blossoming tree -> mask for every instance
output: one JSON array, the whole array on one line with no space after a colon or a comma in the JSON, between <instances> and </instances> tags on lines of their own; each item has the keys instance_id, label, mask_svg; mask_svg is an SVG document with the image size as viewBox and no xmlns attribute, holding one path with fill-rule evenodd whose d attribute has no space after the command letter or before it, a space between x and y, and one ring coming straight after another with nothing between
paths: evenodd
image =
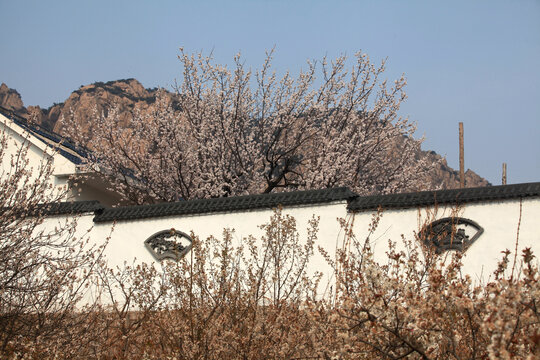
<instances>
[{"instance_id":1,"label":"blossoming tree","mask_svg":"<svg viewBox=\"0 0 540 360\"><path fill-rule=\"evenodd\" d=\"M428 164L414 156L422 141L411 138L416 126L407 119L399 117L398 111L406 96L404 89L406 81L403 76L390 86L382 78L386 64L374 65L365 54L357 53L351 68L347 70L347 59L344 55L332 61L307 62L308 68L295 77L288 73L279 78L271 67L272 53L268 54L260 70L253 71L245 66L238 54L232 68L214 63L213 58L202 54L188 54L181 48L179 58L183 68L183 81L176 86L177 95L173 101L159 96L151 112L134 114L129 126L124 126L118 109L112 109L105 114L96 114L90 137L72 122L65 121L65 130L70 136L95 151L91 161L97 171L110 180L114 190L133 203L139 203L271 192L280 189L300 189L348 186L360 194L387 193L422 187L421 177L429 168Z\"/></svg>"}]
</instances>

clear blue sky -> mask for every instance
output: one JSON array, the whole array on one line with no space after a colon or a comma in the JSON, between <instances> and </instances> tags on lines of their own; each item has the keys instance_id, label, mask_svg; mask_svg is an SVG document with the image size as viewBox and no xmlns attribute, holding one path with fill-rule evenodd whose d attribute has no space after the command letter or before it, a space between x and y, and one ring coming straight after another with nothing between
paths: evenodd
<instances>
[{"instance_id":1,"label":"clear blue sky","mask_svg":"<svg viewBox=\"0 0 540 360\"><path fill-rule=\"evenodd\" d=\"M408 80L408 99L401 112L418 123L417 135L427 137L423 147L447 156L450 167L458 168L458 121L464 121L466 165L495 184L500 184L502 162L508 162L508 183L540 181L540 0L504 1L261 1L50 1L0 0L2 32L0 39L0 80L21 93L25 104L46 107L65 100L80 84L134 77L146 87L169 87L182 73L176 56L181 45L188 51L213 51L218 62L230 63L233 55L241 50L245 63L255 68L261 64L265 50L276 47L274 67L279 71L298 71L308 58L334 57L342 53L351 55L360 49L377 62L388 57L387 76L392 81L404 72Z\"/></svg>"}]
</instances>

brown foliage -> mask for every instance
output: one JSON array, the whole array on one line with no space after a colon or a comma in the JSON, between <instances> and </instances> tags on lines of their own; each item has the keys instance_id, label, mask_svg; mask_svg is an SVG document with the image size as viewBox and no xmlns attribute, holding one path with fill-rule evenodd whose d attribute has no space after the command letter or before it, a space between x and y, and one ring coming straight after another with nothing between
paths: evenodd
<instances>
[{"instance_id":1,"label":"brown foliage","mask_svg":"<svg viewBox=\"0 0 540 360\"><path fill-rule=\"evenodd\" d=\"M405 250L397 251L394 243L390 243L388 263L381 265L374 262L368 239L364 243L351 238L353 251L340 254L342 268L340 273L341 285L338 289L338 300L334 309L334 324L338 324L337 329L347 340L346 354L363 354L368 358L374 357L395 359L402 358L441 359L489 359L532 358L540 354L539 344L536 335L540 329L540 319L537 307L540 291L538 269L535 265L530 249L524 249L518 277L503 274L508 264L509 251L504 252L496 278L485 284L473 284L470 276L461 274L463 253L458 252L440 255L424 245L423 238L405 242Z\"/></svg>"},{"instance_id":2,"label":"brown foliage","mask_svg":"<svg viewBox=\"0 0 540 360\"><path fill-rule=\"evenodd\" d=\"M28 348L25 344L32 344L32 352L39 350L44 342L48 348L52 343L62 344L70 341L70 333L84 322L76 306L84 296L94 267L103 249L88 246L88 238L74 235L79 224L76 217L69 219L51 218L45 226L47 205L64 199L67 189L56 188L52 183L54 149L47 149L41 162L33 167L30 160L30 143L25 139L17 144L4 130L0 134L0 159L2 159L0 175L0 353L4 356L13 355Z\"/></svg>"}]
</instances>

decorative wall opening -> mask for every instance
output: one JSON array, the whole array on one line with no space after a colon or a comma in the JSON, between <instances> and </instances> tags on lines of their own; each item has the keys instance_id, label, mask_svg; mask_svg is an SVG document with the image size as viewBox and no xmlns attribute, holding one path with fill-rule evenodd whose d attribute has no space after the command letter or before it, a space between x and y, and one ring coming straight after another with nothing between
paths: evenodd
<instances>
[{"instance_id":1,"label":"decorative wall opening","mask_svg":"<svg viewBox=\"0 0 540 360\"><path fill-rule=\"evenodd\" d=\"M437 220L427 225L421 232L422 237L427 245L435 247L436 251L439 253L451 250L464 251L475 241L480 237L484 230L481 226L472 220L458 217L450 217Z\"/></svg>"},{"instance_id":2,"label":"decorative wall opening","mask_svg":"<svg viewBox=\"0 0 540 360\"><path fill-rule=\"evenodd\" d=\"M164 230L156 233L144 241L145 246L155 259L159 261L166 259L178 260L184 257L192 248L192 240L190 236L173 228L168 230Z\"/></svg>"}]
</instances>

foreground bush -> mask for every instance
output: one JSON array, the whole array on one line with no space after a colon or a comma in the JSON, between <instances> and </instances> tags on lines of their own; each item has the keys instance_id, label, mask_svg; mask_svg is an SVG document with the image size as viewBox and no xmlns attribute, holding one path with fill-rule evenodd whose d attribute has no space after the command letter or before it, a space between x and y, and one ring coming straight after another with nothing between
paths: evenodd
<instances>
[{"instance_id":1,"label":"foreground bush","mask_svg":"<svg viewBox=\"0 0 540 360\"><path fill-rule=\"evenodd\" d=\"M380 265L375 262L367 238L363 243L351 237L351 252L341 252L338 263L341 267L337 297L329 323L342 339L341 355L345 357L373 358L468 359L484 359L537 358L540 354L540 327L538 305L540 290L538 272L530 249L523 250L521 264L516 262L508 269L510 251L506 251L492 280L485 284L473 284L469 275L461 275L463 253L437 255L434 250L418 245L424 243L423 238L404 242L405 250L397 252L395 243L390 243L387 264ZM334 353L339 353L340 349L334 348Z\"/></svg>"},{"instance_id":2,"label":"foreground bush","mask_svg":"<svg viewBox=\"0 0 540 360\"><path fill-rule=\"evenodd\" d=\"M87 234L77 235L77 229L82 230L76 217L62 220L58 219L45 226L48 208L45 204L55 204L65 199L68 192L67 188L57 186L50 180L54 174L53 159L56 149L46 149L42 162L34 163L30 161L31 145L26 137L16 142L3 127L0 131L0 352L0 358L15 357L17 353L30 353L42 347L48 348L53 344L70 344L77 335L77 331L87 325L76 306L83 297L91 276L104 248L91 247Z\"/></svg>"},{"instance_id":3,"label":"foreground bush","mask_svg":"<svg viewBox=\"0 0 540 360\"><path fill-rule=\"evenodd\" d=\"M103 304L67 314L57 322L59 331L52 337L31 337L22 333L1 356L14 358L177 359L402 359L534 359L540 356L540 321L538 307L540 292L538 268L530 249L524 250L520 261L511 256L509 251L504 252L498 271L484 284L474 284L470 277L461 275L461 254L439 255L424 246L420 238L405 242L404 251L398 251L395 243L391 243L387 263L379 264L374 260L369 237L361 241L349 235L347 250L339 251L336 258L326 257L337 273L333 293L326 297L317 293L321 275L309 273L307 267L315 248L318 220L312 219L305 239L300 239L294 219L278 210L264 228L264 235L259 239L249 238L236 245L233 231L225 230L222 238L194 239L194 247L185 259L164 264L162 270L146 265L111 270L103 266L93 275L101 291ZM25 313L27 321L38 321ZM377 226L378 214L372 225L373 230Z\"/></svg>"}]
</instances>

